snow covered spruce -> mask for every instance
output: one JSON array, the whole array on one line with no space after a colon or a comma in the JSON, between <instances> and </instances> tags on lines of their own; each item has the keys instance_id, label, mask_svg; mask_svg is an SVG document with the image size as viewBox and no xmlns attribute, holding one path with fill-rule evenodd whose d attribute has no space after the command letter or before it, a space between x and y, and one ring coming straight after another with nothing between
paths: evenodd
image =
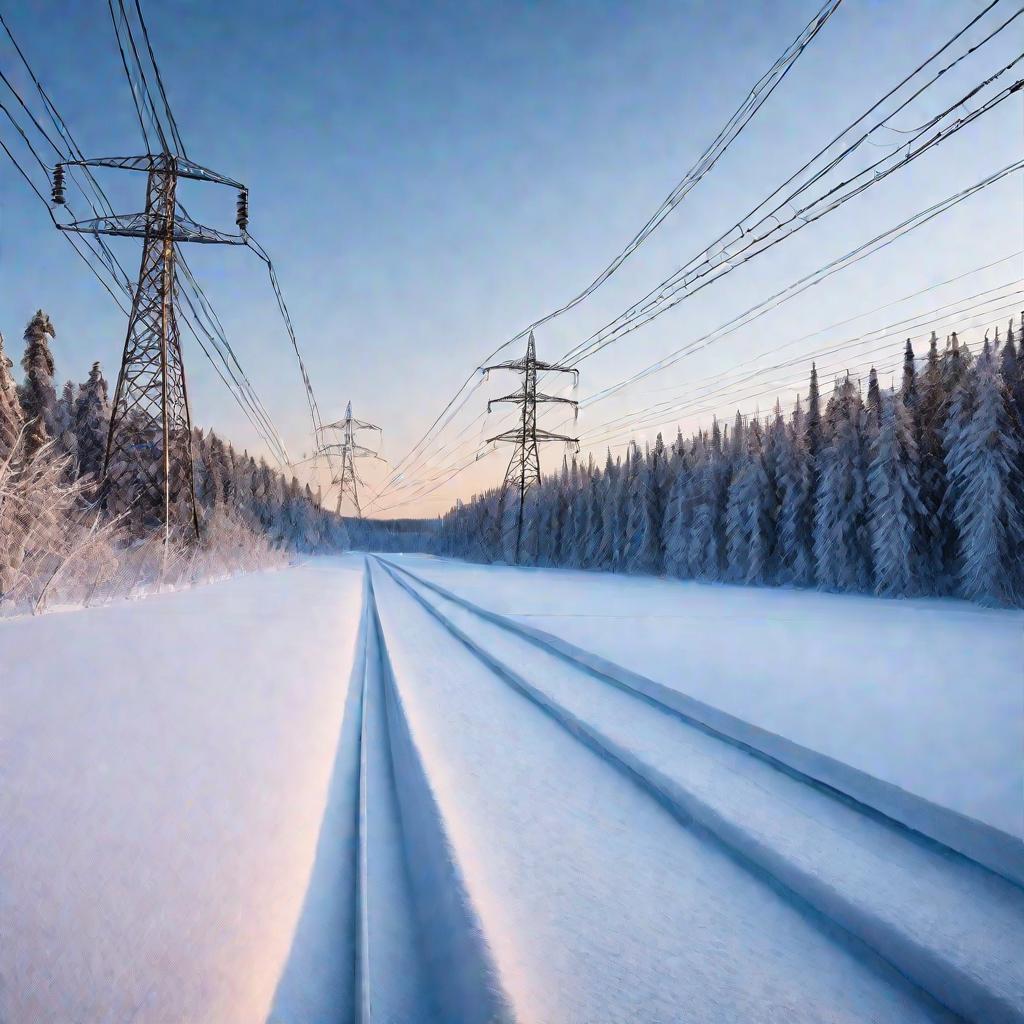
<instances>
[{"instance_id":1,"label":"snow covered spruce","mask_svg":"<svg viewBox=\"0 0 1024 1024\"><path fill-rule=\"evenodd\" d=\"M987 338L977 359L953 334L942 352L933 333L927 356L920 367L908 338L901 387L882 390L872 369L865 397L850 375L838 378L823 411L816 370L812 369L806 409L799 402L787 421L779 406L764 420L737 415L732 431L717 422L688 441L680 434L668 448L659 434L653 448L631 444L623 458L608 456L604 468L563 463L561 473L549 476L527 496L519 555L520 564L600 569L719 581L802 586L897 596L956 595L987 604L1024 604L1024 359L1012 320L1004 340ZM443 518L436 551L485 562L515 560L516 497L494 490L457 505Z\"/></svg>"},{"instance_id":2,"label":"snow covered spruce","mask_svg":"<svg viewBox=\"0 0 1024 1024\"><path fill-rule=\"evenodd\" d=\"M196 485L204 538L198 547L182 537L174 539L171 552L164 552L161 540L125 530L126 518L114 515L98 501L98 479L102 469L110 414L108 387L97 361L82 384L65 381L58 398L51 342L57 334L47 314L37 311L24 331L23 383L17 383L0 334L0 614L41 608L50 603L80 604L143 590L158 582L173 586L283 563L289 550L341 550L349 545L344 521L318 507L310 490L233 447L211 432L194 431Z\"/></svg>"}]
</instances>

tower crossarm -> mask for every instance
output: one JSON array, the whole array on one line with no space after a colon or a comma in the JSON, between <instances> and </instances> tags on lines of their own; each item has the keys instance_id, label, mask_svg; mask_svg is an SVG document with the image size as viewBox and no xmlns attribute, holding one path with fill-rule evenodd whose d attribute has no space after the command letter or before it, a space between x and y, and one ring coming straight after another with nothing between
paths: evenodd
<instances>
[{"instance_id":1,"label":"tower crossarm","mask_svg":"<svg viewBox=\"0 0 1024 1024\"><path fill-rule=\"evenodd\" d=\"M573 399L550 395L542 393L537 393L534 400L538 403L553 403L566 404L578 409L578 401Z\"/></svg>"},{"instance_id":2,"label":"tower crossarm","mask_svg":"<svg viewBox=\"0 0 1024 1024\"><path fill-rule=\"evenodd\" d=\"M545 372L572 373L578 380L579 370L573 367L561 366L526 357L515 360L511 360L497 364L484 365L478 368L482 372L488 372L494 370L507 370L519 372L528 369L532 369Z\"/></svg>"},{"instance_id":3,"label":"tower crossarm","mask_svg":"<svg viewBox=\"0 0 1024 1024\"><path fill-rule=\"evenodd\" d=\"M576 400L539 393L531 398L522 390L511 394L489 400L487 404L487 411L490 412L493 405L498 404L522 404L528 400L537 403L554 403L570 405L575 409L579 407Z\"/></svg>"},{"instance_id":4,"label":"tower crossarm","mask_svg":"<svg viewBox=\"0 0 1024 1024\"><path fill-rule=\"evenodd\" d=\"M521 404L526 400L526 396L524 390L522 390L500 397L489 400L487 404L487 411L490 412L493 405L504 403Z\"/></svg>"},{"instance_id":5,"label":"tower crossarm","mask_svg":"<svg viewBox=\"0 0 1024 1024\"><path fill-rule=\"evenodd\" d=\"M525 359L518 359L504 362L503 363L480 366L479 370L486 373L492 370L504 370L521 371L526 368L527 363Z\"/></svg>"},{"instance_id":6,"label":"tower crossarm","mask_svg":"<svg viewBox=\"0 0 1024 1024\"><path fill-rule=\"evenodd\" d=\"M153 224L153 215L141 212L130 214L117 214L77 221L67 224L57 224L61 230L75 233L139 238L164 237L163 224ZM245 245L245 237L240 234L230 234L199 224L187 215L179 213L174 220L170 239L175 242L184 242Z\"/></svg>"},{"instance_id":7,"label":"tower crossarm","mask_svg":"<svg viewBox=\"0 0 1024 1024\"><path fill-rule=\"evenodd\" d=\"M347 452L351 453L354 458L374 458L386 463L386 460L377 453L366 447L357 444L335 443L322 445L317 454L332 454L334 453L343 454Z\"/></svg>"},{"instance_id":8,"label":"tower crossarm","mask_svg":"<svg viewBox=\"0 0 1024 1024\"><path fill-rule=\"evenodd\" d=\"M349 426L353 429L375 430L381 432L382 427L366 422L357 420L353 418L321 425L320 432L331 430L346 430Z\"/></svg>"},{"instance_id":9,"label":"tower crossarm","mask_svg":"<svg viewBox=\"0 0 1024 1024\"><path fill-rule=\"evenodd\" d=\"M546 372L569 373L573 374L578 381L579 372L576 368L547 363L535 360L532 365L536 370Z\"/></svg>"},{"instance_id":10,"label":"tower crossarm","mask_svg":"<svg viewBox=\"0 0 1024 1024\"><path fill-rule=\"evenodd\" d=\"M578 438L571 437L566 435L558 434L538 428L529 434L524 434L523 428L517 428L486 439L485 444L489 444L493 442L511 442L521 445L534 439L539 443L543 442L558 441L578 445Z\"/></svg>"},{"instance_id":11,"label":"tower crossarm","mask_svg":"<svg viewBox=\"0 0 1024 1024\"><path fill-rule=\"evenodd\" d=\"M134 156L101 157L62 161L64 166L101 167L148 172L155 170L173 170L178 178L185 178L223 185L242 191L246 191L244 184L224 175L204 167L184 157L163 153Z\"/></svg>"},{"instance_id":12,"label":"tower crossarm","mask_svg":"<svg viewBox=\"0 0 1024 1024\"><path fill-rule=\"evenodd\" d=\"M565 435L559 434L544 430L538 428L535 433L536 438L538 442L557 441L578 445L580 439Z\"/></svg>"}]
</instances>

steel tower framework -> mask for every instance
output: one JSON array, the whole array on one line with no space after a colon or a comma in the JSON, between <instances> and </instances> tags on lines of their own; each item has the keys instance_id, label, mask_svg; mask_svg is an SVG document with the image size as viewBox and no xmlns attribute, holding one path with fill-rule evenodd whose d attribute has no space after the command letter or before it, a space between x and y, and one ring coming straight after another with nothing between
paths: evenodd
<instances>
[{"instance_id":1,"label":"steel tower framework","mask_svg":"<svg viewBox=\"0 0 1024 1024\"><path fill-rule=\"evenodd\" d=\"M84 159L58 164L54 175L53 202L63 204L63 170L66 165L140 171L147 174L146 204L143 213L106 216L59 225L62 231L143 239L143 249L138 282L134 294L113 404L103 468L104 494L111 509L126 512L140 530L162 529L166 538L174 525L199 530L194 484L191 420L175 306L177 295L175 277L176 247L178 243L246 244L247 191L242 184L169 152L142 156ZM177 200L177 183L183 178L226 185L239 190L236 221L242 233L227 234L194 222Z\"/></svg>"},{"instance_id":2,"label":"steel tower framework","mask_svg":"<svg viewBox=\"0 0 1024 1024\"><path fill-rule=\"evenodd\" d=\"M544 430L537 427L537 405L550 403L565 404L578 411L578 403L574 400L537 392L537 371L574 374L578 381L578 369L542 362L537 359L533 331L529 335L525 358L481 367L486 372L493 370L510 370L522 374L523 382L521 389L508 395L490 400L487 407L488 413L494 404L509 403L521 406L520 424L515 428L487 439L487 443L496 442L512 443L514 447L502 486L502 506L505 506L509 493L517 494L515 560L519 562L522 539L523 519L526 495L540 479L539 445L545 442L561 441L578 448L579 439Z\"/></svg>"},{"instance_id":3,"label":"steel tower framework","mask_svg":"<svg viewBox=\"0 0 1024 1024\"><path fill-rule=\"evenodd\" d=\"M344 419L323 425L320 432L333 431L341 435L338 442L322 443L318 451L328 457L340 459L340 469L334 469L333 465L331 486L339 486L336 509L337 514L341 513L342 505L346 494L350 496L357 517L362 518L358 489L359 480L354 460L364 458L375 458L383 461L377 453L355 442L355 436L358 431L365 430L382 431L379 426L355 419L352 415L351 402L348 402Z\"/></svg>"}]
</instances>

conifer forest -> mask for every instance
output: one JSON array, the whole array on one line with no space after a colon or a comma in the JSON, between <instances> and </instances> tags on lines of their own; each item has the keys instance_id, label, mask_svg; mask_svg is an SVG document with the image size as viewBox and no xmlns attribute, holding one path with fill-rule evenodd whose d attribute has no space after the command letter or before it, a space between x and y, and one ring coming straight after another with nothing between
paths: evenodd
<instances>
[{"instance_id":1,"label":"conifer forest","mask_svg":"<svg viewBox=\"0 0 1024 1024\"><path fill-rule=\"evenodd\" d=\"M1024 360L1018 359L1018 335L1012 320L1002 333L996 327L975 355L952 334L943 345L933 334L927 352L918 357L907 340L902 378L896 387L882 387L873 368L865 384L844 374L824 396L815 369L811 370L806 402L761 418L737 415L732 425L715 422L688 440L679 433L666 444L661 434L643 449L631 442L624 455L582 465L564 456L560 472L549 473L527 499L516 558L517 524L504 506L516 496L496 489L460 504L443 517L437 551L446 555L487 562L505 561L534 566L578 568L758 585L808 587L897 597L955 595L990 605L1020 605L1024 597Z\"/></svg>"}]
</instances>

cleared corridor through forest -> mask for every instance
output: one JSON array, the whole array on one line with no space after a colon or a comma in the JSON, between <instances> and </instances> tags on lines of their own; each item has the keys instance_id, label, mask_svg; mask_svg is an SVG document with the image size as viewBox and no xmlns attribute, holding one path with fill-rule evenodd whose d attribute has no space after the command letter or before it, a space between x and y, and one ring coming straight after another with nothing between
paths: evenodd
<instances>
[{"instance_id":1,"label":"cleared corridor through forest","mask_svg":"<svg viewBox=\"0 0 1024 1024\"><path fill-rule=\"evenodd\" d=\"M542 1021L941 1020L1024 1020L1024 974L1015 953L1024 943L1021 840L1005 813L1014 770L998 753L1018 725L1011 674L1024 616L943 602L889 602L607 577L601 574L475 566L419 557L352 555L152 599L0 624L0 643L20 667L0 684L0 814L9 826L0 845L0 1020ZM747 672L750 639L774 620L822 630L830 617L874 639L888 658L911 625L932 649L931 685L951 694L940 637L962 625L984 642L970 699L974 715L1006 718L975 751L970 711L951 707L964 738L955 754L935 748L930 774L961 776L947 792L917 784L905 765L940 742L949 723L923 710L911 731L913 680L876 694L869 678L833 673L816 703L806 680L790 694L778 691L779 656L765 650L763 674L743 691L728 666ZM850 765L834 720L839 685L875 722ZM701 648L729 620L737 621L734 650ZM899 628L888 636L870 624L887 607ZM604 586L614 585L616 607L603 605ZM896 727L922 734L899 742Z\"/></svg>"}]
</instances>

